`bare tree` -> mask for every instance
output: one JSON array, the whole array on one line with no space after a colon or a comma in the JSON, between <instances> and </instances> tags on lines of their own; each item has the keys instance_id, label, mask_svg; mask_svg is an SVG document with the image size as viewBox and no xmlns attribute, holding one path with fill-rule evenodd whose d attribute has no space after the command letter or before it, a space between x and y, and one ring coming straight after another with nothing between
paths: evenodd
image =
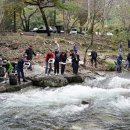
<instances>
[{"instance_id":1,"label":"bare tree","mask_svg":"<svg viewBox=\"0 0 130 130\"><path fill-rule=\"evenodd\" d=\"M31 18L34 14L37 13L38 10L37 8L36 9L31 10L31 12L28 11L26 12L26 9L24 7L21 13L20 18L21 18L22 26L23 26L24 31L29 31L30 30L30 20L31 20ZM28 7L28 9L30 9L30 7ZM26 7L27 8L27 7ZM29 13L28 13L29 12Z\"/></svg>"}]
</instances>

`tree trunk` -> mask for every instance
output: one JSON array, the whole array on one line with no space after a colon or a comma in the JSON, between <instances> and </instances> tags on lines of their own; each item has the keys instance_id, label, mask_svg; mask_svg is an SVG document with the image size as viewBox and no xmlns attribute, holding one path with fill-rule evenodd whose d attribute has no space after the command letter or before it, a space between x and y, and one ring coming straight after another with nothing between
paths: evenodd
<instances>
[{"instance_id":1,"label":"tree trunk","mask_svg":"<svg viewBox=\"0 0 130 130\"><path fill-rule=\"evenodd\" d=\"M13 16L14 18L13 19L14 21L13 32L16 32L16 11L14 7L14 11L13 14L14 12Z\"/></svg>"},{"instance_id":2,"label":"tree trunk","mask_svg":"<svg viewBox=\"0 0 130 130\"><path fill-rule=\"evenodd\" d=\"M45 13L41 7L39 5L40 13L41 11L43 21L44 21L47 32L47 35L50 36L51 36L48 24L47 19Z\"/></svg>"},{"instance_id":3,"label":"tree trunk","mask_svg":"<svg viewBox=\"0 0 130 130\"><path fill-rule=\"evenodd\" d=\"M94 39L94 31L95 19L96 15L95 17L96 10L95 12L96 0L94 0L94 7L92 8L94 8L92 20L91 27L91 41L89 45L86 49L84 56L84 65L86 65L86 61L87 53L88 49L93 45Z\"/></svg>"}]
</instances>

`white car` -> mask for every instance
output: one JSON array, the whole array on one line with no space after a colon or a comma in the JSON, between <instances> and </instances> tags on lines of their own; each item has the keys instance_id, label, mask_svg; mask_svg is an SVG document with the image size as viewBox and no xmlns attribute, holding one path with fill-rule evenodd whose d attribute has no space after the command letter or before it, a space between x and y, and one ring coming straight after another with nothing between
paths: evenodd
<instances>
[{"instance_id":1,"label":"white car","mask_svg":"<svg viewBox=\"0 0 130 130\"><path fill-rule=\"evenodd\" d=\"M75 28L73 28L70 30L70 34L77 34L77 29Z\"/></svg>"},{"instance_id":2,"label":"white car","mask_svg":"<svg viewBox=\"0 0 130 130\"><path fill-rule=\"evenodd\" d=\"M38 28L34 28L30 31L35 32L39 29Z\"/></svg>"}]
</instances>

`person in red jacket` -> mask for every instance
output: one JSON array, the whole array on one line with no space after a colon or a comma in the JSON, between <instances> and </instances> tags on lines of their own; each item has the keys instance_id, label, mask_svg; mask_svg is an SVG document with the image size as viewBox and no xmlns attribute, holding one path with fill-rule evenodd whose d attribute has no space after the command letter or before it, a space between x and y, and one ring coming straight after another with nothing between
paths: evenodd
<instances>
[{"instance_id":1,"label":"person in red jacket","mask_svg":"<svg viewBox=\"0 0 130 130\"><path fill-rule=\"evenodd\" d=\"M49 52L47 52L45 59L45 67L46 65L45 70L45 74L48 75L49 75L52 70L52 65L54 57L54 54L50 48Z\"/></svg>"}]
</instances>

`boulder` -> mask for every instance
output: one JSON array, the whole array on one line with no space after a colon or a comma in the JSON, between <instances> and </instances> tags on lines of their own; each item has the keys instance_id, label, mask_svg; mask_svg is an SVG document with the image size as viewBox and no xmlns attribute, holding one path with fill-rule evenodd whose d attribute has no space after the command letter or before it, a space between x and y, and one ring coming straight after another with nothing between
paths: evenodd
<instances>
[{"instance_id":1,"label":"boulder","mask_svg":"<svg viewBox=\"0 0 130 130\"><path fill-rule=\"evenodd\" d=\"M86 101L81 101L81 104L86 105L86 104L90 104L90 102Z\"/></svg>"},{"instance_id":2,"label":"boulder","mask_svg":"<svg viewBox=\"0 0 130 130\"><path fill-rule=\"evenodd\" d=\"M84 81L86 77L87 76L79 75L69 75L64 77L67 79L68 83L80 83L84 82Z\"/></svg>"},{"instance_id":3,"label":"boulder","mask_svg":"<svg viewBox=\"0 0 130 130\"><path fill-rule=\"evenodd\" d=\"M18 91L31 85L32 84L31 81L29 81L25 83L21 83L20 85L11 85L8 83L6 83L0 84L0 93L7 92L13 92Z\"/></svg>"},{"instance_id":4,"label":"boulder","mask_svg":"<svg viewBox=\"0 0 130 130\"><path fill-rule=\"evenodd\" d=\"M46 77L42 77L38 78L37 76L37 78L33 78L32 81L32 82L34 86L46 87L50 86L48 87L61 87L67 85L68 83L67 79L62 76L48 76Z\"/></svg>"}]
</instances>

